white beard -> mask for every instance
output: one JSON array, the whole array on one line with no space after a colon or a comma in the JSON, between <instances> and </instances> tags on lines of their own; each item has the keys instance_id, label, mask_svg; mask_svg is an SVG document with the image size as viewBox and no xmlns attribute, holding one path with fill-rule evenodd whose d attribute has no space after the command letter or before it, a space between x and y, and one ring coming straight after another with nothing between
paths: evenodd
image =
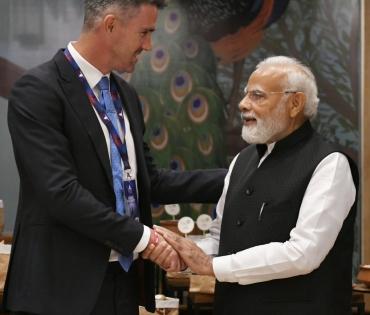
<instances>
[{"instance_id":1,"label":"white beard","mask_svg":"<svg viewBox=\"0 0 370 315\"><path fill-rule=\"evenodd\" d=\"M253 112L247 114L244 116L252 117L256 119L256 124L249 126L243 125L242 132L241 137L242 135L243 140L250 144L265 144L269 142L275 135L279 133L285 129L287 125L287 121L286 117L284 113L286 109L286 103L284 98L283 98L269 117L263 119L257 118Z\"/></svg>"}]
</instances>

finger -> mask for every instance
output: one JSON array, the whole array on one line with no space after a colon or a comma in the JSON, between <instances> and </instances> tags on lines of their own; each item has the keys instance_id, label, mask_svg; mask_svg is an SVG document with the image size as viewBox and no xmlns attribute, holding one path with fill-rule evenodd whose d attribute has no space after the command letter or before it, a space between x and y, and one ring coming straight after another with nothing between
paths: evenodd
<instances>
[{"instance_id":1,"label":"finger","mask_svg":"<svg viewBox=\"0 0 370 315\"><path fill-rule=\"evenodd\" d=\"M177 259L175 259L171 261L170 269L169 267L166 271L175 272L181 271L181 259L179 258Z\"/></svg>"},{"instance_id":2,"label":"finger","mask_svg":"<svg viewBox=\"0 0 370 315\"><path fill-rule=\"evenodd\" d=\"M159 234L163 236L165 234L171 234L171 231L162 227L158 226L153 226L153 227L158 233Z\"/></svg>"},{"instance_id":3,"label":"finger","mask_svg":"<svg viewBox=\"0 0 370 315\"><path fill-rule=\"evenodd\" d=\"M180 258L177 252L172 248L172 252L168 255L164 261L164 265L166 266L170 266L177 265L179 264Z\"/></svg>"},{"instance_id":4,"label":"finger","mask_svg":"<svg viewBox=\"0 0 370 315\"><path fill-rule=\"evenodd\" d=\"M169 231L169 230L161 226L155 225L153 225L153 227L156 231L160 232L164 232Z\"/></svg>"},{"instance_id":5,"label":"finger","mask_svg":"<svg viewBox=\"0 0 370 315\"><path fill-rule=\"evenodd\" d=\"M199 256L201 251L199 247L193 242L187 239L181 237L177 237L176 240L167 237L167 233L164 237L167 242L176 250L178 254L184 262L189 268L193 270L199 267L198 265L199 263L196 257L198 257Z\"/></svg>"},{"instance_id":6,"label":"finger","mask_svg":"<svg viewBox=\"0 0 370 315\"><path fill-rule=\"evenodd\" d=\"M158 264L164 268L169 268L171 264L171 262L174 257L174 255L177 256L177 253L169 246L167 246L161 254L157 257L156 262Z\"/></svg>"},{"instance_id":7,"label":"finger","mask_svg":"<svg viewBox=\"0 0 370 315\"><path fill-rule=\"evenodd\" d=\"M158 233L159 234L162 236L166 234L167 236L168 234L170 238L171 237L175 238L179 235L176 233L175 233L172 231L162 227L158 226L155 225L154 228Z\"/></svg>"},{"instance_id":8,"label":"finger","mask_svg":"<svg viewBox=\"0 0 370 315\"><path fill-rule=\"evenodd\" d=\"M184 239L178 236L174 237L171 236L167 234L164 234L163 237L167 243L168 242L177 252L180 252L183 248L183 241Z\"/></svg>"},{"instance_id":9,"label":"finger","mask_svg":"<svg viewBox=\"0 0 370 315\"><path fill-rule=\"evenodd\" d=\"M168 244L165 239L161 236L159 238L159 246L158 244L156 249L155 249L150 257L150 259L154 260L157 262L162 263L163 261L166 257L165 255L170 255L172 251L173 252L177 255L177 254L170 244Z\"/></svg>"},{"instance_id":10,"label":"finger","mask_svg":"<svg viewBox=\"0 0 370 315\"><path fill-rule=\"evenodd\" d=\"M158 241L158 243L152 247L151 248L145 256L152 261L156 259L161 252L163 251L166 246L169 246L162 236L159 236Z\"/></svg>"},{"instance_id":11,"label":"finger","mask_svg":"<svg viewBox=\"0 0 370 315\"><path fill-rule=\"evenodd\" d=\"M189 267L187 265L182 258L180 258L179 264L180 262L179 270L182 271L183 271Z\"/></svg>"},{"instance_id":12,"label":"finger","mask_svg":"<svg viewBox=\"0 0 370 315\"><path fill-rule=\"evenodd\" d=\"M168 231L169 231L169 230L161 226L155 225L153 225L153 228L158 231L164 231L162 232Z\"/></svg>"},{"instance_id":13,"label":"finger","mask_svg":"<svg viewBox=\"0 0 370 315\"><path fill-rule=\"evenodd\" d=\"M169 269L168 267L167 271L180 271L181 269L182 264L182 260L179 255L176 251L172 249L172 253L170 254L168 259L166 259L165 263L166 265L169 264Z\"/></svg>"},{"instance_id":14,"label":"finger","mask_svg":"<svg viewBox=\"0 0 370 315\"><path fill-rule=\"evenodd\" d=\"M163 252L166 251L167 248L172 248L164 241L163 241L159 244L157 244L157 245L153 251L151 253L149 257L149 259L156 262Z\"/></svg>"},{"instance_id":15,"label":"finger","mask_svg":"<svg viewBox=\"0 0 370 315\"><path fill-rule=\"evenodd\" d=\"M155 247L154 244L150 244L141 254L141 257L144 259L148 259L151 254L153 251Z\"/></svg>"}]
</instances>

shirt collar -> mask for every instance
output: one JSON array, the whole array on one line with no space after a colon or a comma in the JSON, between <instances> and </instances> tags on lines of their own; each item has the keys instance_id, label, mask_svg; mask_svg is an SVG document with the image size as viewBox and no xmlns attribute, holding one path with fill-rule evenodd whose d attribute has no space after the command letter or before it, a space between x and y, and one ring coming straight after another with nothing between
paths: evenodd
<instances>
[{"instance_id":1,"label":"shirt collar","mask_svg":"<svg viewBox=\"0 0 370 315\"><path fill-rule=\"evenodd\" d=\"M267 155L271 153L274 148L274 147L276 143L277 142L272 142L274 143L267 144L267 149L266 153Z\"/></svg>"},{"instance_id":2,"label":"shirt collar","mask_svg":"<svg viewBox=\"0 0 370 315\"><path fill-rule=\"evenodd\" d=\"M83 57L80 54L74 47L73 44L75 42L69 42L68 46L67 46L70 53L77 64L84 75L89 85L92 89L95 88L103 76L107 76L109 79L111 74L105 75L102 73L95 67L90 63Z\"/></svg>"},{"instance_id":3,"label":"shirt collar","mask_svg":"<svg viewBox=\"0 0 370 315\"><path fill-rule=\"evenodd\" d=\"M273 150L276 143L277 142L272 142L274 143L267 144L267 148L264 154L263 155L260 160L263 161L272 151Z\"/></svg>"}]
</instances>

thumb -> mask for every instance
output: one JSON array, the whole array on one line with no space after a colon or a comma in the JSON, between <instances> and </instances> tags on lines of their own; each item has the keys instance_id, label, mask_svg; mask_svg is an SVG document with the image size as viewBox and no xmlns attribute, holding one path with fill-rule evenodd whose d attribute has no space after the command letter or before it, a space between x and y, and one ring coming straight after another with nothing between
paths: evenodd
<instances>
[{"instance_id":1,"label":"thumb","mask_svg":"<svg viewBox=\"0 0 370 315\"><path fill-rule=\"evenodd\" d=\"M162 235L163 236L165 234L170 234L174 233L169 230L163 227L155 225L153 225L154 230L158 232L158 234Z\"/></svg>"}]
</instances>

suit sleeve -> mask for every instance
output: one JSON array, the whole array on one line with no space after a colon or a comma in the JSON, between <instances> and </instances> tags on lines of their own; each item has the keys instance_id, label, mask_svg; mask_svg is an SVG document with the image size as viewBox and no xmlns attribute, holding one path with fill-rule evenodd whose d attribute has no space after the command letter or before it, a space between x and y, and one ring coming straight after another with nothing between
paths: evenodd
<instances>
[{"instance_id":1,"label":"suit sleeve","mask_svg":"<svg viewBox=\"0 0 370 315\"><path fill-rule=\"evenodd\" d=\"M127 217L116 214L113 208L103 203L79 182L78 173L70 147L69 141L65 131L68 127L64 119L65 101L49 83L35 75L27 74L16 83L9 102L8 117L8 123L21 182L21 190L31 192L37 201L37 209L32 209L32 213L22 213L24 224L31 216L33 221L55 222L119 251L124 254L132 251L140 240L143 232L143 226Z\"/></svg>"},{"instance_id":2,"label":"suit sleeve","mask_svg":"<svg viewBox=\"0 0 370 315\"><path fill-rule=\"evenodd\" d=\"M176 171L160 169L158 170L154 167L152 163L148 163L149 165L151 177L151 182L152 200L162 204L181 203L193 202L196 203L217 203L222 193L224 181L227 171L226 169L210 169L187 171ZM149 152L148 147L146 152Z\"/></svg>"}]
</instances>

